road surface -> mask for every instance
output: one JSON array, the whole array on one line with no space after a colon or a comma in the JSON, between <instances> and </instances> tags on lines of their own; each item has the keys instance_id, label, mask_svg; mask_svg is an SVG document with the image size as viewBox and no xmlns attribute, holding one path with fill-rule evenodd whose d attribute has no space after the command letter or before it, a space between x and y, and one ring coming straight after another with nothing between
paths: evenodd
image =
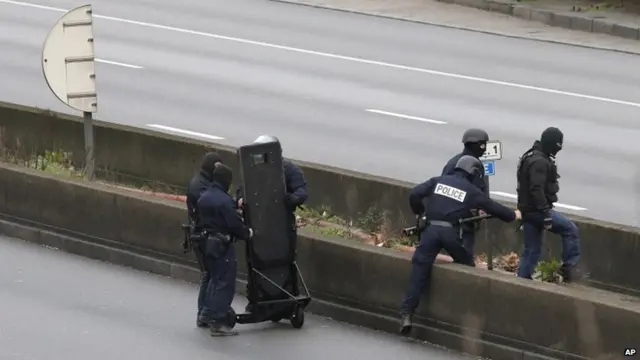
<instances>
[{"instance_id":1,"label":"road surface","mask_svg":"<svg viewBox=\"0 0 640 360\"><path fill-rule=\"evenodd\" d=\"M547 126L559 126L565 133L565 148L558 156L561 189L558 210L625 224L640 225L639 165L640 147L640 67L634 55L530 41L259 0L176 1L170 0L94 0L100 119L128 124L208 139L236 146L249 142L264 132L281 138L286 156L416 182L438 174L449 157L461 149L461 135L468 127L482 127L503 144L504 158L496 163L496 175L490 181L495 198L514 199L516 161ZM33 0L33 4L0 0L0 99L69 112L47 89L40 68L41 46L50 27L63 12L82 3L68 0Z\"/></svg>"},{"instance_id":2,"label":"road surface","mask_svg":"<svg viewBox=\"0 0 640 360\"><path fill-rule=\"evenodd\" d=\"M208 331L195 326L194 309L197 293L195 285L88 259L0 236L0 359L31 360L105 359L112 360L181 359L200 360L260 360L269 359L296 360L357 359L450 360L471 358L381 332L376 332L308 314L303 329L295 330L287 323L273 324L237 325L239 336L224 338L212 338ZM243 309L246 303L239 301L233 305L238 309Z\"/></svg>"}]
</instances>

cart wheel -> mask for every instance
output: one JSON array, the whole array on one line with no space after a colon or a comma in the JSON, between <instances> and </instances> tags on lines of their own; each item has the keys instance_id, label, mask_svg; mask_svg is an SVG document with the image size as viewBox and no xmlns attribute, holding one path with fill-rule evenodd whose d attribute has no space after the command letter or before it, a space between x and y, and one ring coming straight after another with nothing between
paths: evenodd
<instances>
[{"instance_id":1,"label":"cart wheel","mask_svg":"<svg viewBox=\"0 0 640 360\"><path fill-rule=\"evenodd\" d=\"M291 324L294 328L299 329L304 325L304 309L300 306L296 306L292 315L290 319Z\"/></svg>"},{"instance_id":2,"label":"cart wheel","mask_svg":"<svg viewBox=\"0 0 640 360\"><path fill-rule=\"evenodd\" d=\"M235 311L232 307L230 307L228 313L228 318L229 326L232 330L235 327L236 323L236 317L237 315Z\"/></svg>"}]
</instances>

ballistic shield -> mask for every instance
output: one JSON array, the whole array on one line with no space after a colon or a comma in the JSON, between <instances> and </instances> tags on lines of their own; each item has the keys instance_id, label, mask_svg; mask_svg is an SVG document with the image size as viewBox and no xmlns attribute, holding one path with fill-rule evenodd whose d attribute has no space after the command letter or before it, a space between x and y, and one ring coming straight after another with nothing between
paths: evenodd
<instances>
[{"instance_id":1,"label":"ballistic shield","mask_svg":"<svg viewBox=\"0 0 640 360\"><path fill-rule=\"evenodd\" d=\"M246 145L238 149L243 189L243 211L246 224L254 230L254 236L247 241L246 253L248 265L248 298L251 310L251 316L239 317L238 322L243 323L270 320L277 321L283 318L289 318L295 326L301 323L302 311L309 301L309 297L299 297L298 282L299 271L295 262L296 242L293 236L287 208L284 201L286 192L285 179L281 146L279 142L268 142Z\"/></svg>"}]
</instances>

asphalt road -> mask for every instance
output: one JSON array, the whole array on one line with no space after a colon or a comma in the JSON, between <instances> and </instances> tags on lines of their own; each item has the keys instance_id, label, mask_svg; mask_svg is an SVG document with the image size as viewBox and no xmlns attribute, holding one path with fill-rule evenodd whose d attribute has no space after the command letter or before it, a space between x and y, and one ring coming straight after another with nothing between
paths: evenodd
<instances>
[{"instance_id":1,"label":"asphalt road","mask_svg":"<svg viewBox=\"0 0 640 360\"><path fill-rule=\"evenodd\" d=\"M275 359L290 360L363 359L449 360L470 358L392 335L349 325L307 314L304 327L298 331L285 322L275 324L237 325L238 336L223 338L212 338L207 330L199 329L195 326L194 309L198 289L191 284L100 262L38 246L18 240L0 237L0 309L0 358L10 360L60 360L77 359L114 360L215 359L254 360ZM237 309L243 309L246 302L238 301L233 305Z\"/></svg>"},{"instance_id":2,"label":"asphalt road","mask_svg":"<svg viewBox=\"0 0 640 360\"><path fill-rule=\"evenodd\" d=\"M638 157L640 153L640 68L634 55L516 39L259 0L180 1L166 0L94 0L96 52L102 62L98 64L99 119L144 127L155 126L171 132L192 131L190 135L238 146L251 141L264 132L281 138L286 156L416 182L440 173L446 160L461 149L461 133L471 126L485 127L492 139L502 140L504 156L497 164L491 187L496 198L511 199L515 191L515 171L517 160L547 126L559 126L565 133L565 149L557 156L561 179L559 210L625 224L640 225L640 188ZM48 30L63 11L83 3L65 0L33 0L45 8L0 0L0 99L70 112L47 90L40 68L41 47Z\"/></svg>"}]
</instances>

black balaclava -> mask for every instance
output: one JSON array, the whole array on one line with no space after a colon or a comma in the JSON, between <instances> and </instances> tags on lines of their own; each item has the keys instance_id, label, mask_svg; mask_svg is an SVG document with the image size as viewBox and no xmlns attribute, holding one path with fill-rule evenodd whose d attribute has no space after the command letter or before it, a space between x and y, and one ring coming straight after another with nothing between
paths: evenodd
<instances>
[{"instance_id":1,"label":"black balaclava","mask_svg":"<svg viewBox=\"0 0 640 360\"><path fill-rule=\"evenodd\" d=\"M222 158L218 153L214 152L209 152L204 155L201 164L201 170L203 174L211 179L213 178L213 174L215 167L216 163L222 163Z\"/></svg>"},{"instance_id":2,"label":"black balaclava","mask_svg":"<svg viewBox=\"0 0 640 360\"><path fill-rule=\"evenodd\" d=\"M482 156L486 150L486 142L469 142L464 144L465 148L469 150L476 158L478 158Z\"/></svg>"},{"instance_id":3,"label":"black balaclava","mask_svg":"<svg viewBox=\"0 0 640 360\"><path fill-rule=\"evenodd\" d=\"M542 151L549 155L555 156L562 148L563 140L563 134L558 128L554 127L550 127L545 129L541 135L540 142Z\"/></svg>"},{"instance_id":4,"label":"black balaclava","mask_svg":"<svg viewBox=\"0 0 640 360\"><path fill-rule=\"evenodd\" d=\"M231 169L222 163L217 163L213 172L214 181L223 187L224 192L228 192L232 182L233 175Z\"/></svg>"}]
</instances>

